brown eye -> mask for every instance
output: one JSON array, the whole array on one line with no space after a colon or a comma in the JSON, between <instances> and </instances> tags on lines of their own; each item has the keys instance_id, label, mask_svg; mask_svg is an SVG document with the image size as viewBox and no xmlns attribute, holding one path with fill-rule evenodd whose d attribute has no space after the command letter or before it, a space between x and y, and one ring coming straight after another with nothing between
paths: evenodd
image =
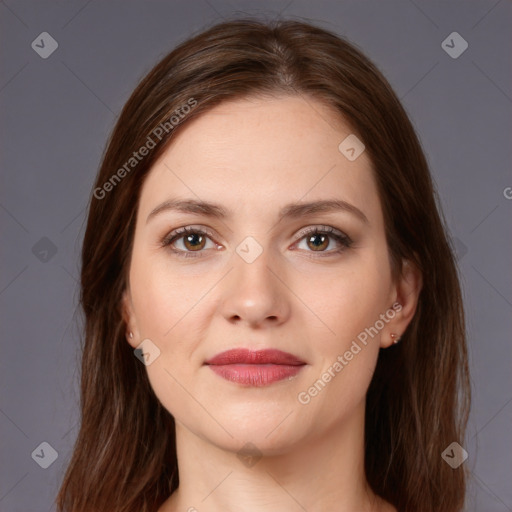
<instances>
[{"instance_id":1,"label":"brown eye","mask_svg":"<svg viewBox=\"0 0 512 512\"><path fill-rule=\"evenodd\" d=\"M191 251L195 251L203 249L206 243L206 238L201 234L197 233L193 233L184 236L183 238L184 242L184 246Z\"/></svg>"},{"instance_id":2,"label":"brown eye","mask_svg":"<svg viewBox=\"0 0 512 512\"><path fill-rule=\"evenodd\" d=\"M173 252L180 256L201 256L205 248L209 240L211 244L214 244L212 236L200 229L196 228L185 227L176 230L168 235L161 241L161 245L168 248Z\"/></svg>"},{"instance_id":3,"label":"brown eye","mask_svg":"<svg viewBox=\"0 0 512 512\"><path fill-rule=\"evenodd\" d=\"M300 233L296 246L300 249L310 253L317 253L318 256L327 256L339 253L351 247L352 241L349 236L338 230L328 226L320 226L307 229ZM299 247L303 244L306 247Z\"/></svg>"},{"instance_id":4,"label":"brown eye","mask_svg":"<svg viewBox=\"0 0 512 512\"><path fill-rule=\"evenodd\" d=\"M329 243L329 238L327 235L318 233L313 235L309 236L307 242L309 247L316 251L322 251L328 247Z\"/></svg>"}]
</instances>

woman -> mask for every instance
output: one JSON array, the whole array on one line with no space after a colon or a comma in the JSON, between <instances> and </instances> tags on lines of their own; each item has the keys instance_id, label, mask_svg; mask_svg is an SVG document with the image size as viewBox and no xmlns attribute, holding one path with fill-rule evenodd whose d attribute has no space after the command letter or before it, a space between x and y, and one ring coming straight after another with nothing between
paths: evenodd
<instances>
[{"instance_id":1,"label":"woman","mask_svg":"<svg viewBox=\"0 0 512 512\"><path fill-rule=\"evenodd\" d=\"M347 41L309 24L289 20L267 24L249 19L221 23L181 44L146 76L127 102L113 132L93 191L82 253L81 297L86 323L82 368L82 422L74 452L57 500L60 512L106 511L344 511L455 512L463 509L466 478L464 464L454 469L440 455L453 442L463 443L469 405L469 387L462 302L454 259L438 210L427 163L410 121L386 80L371 62Z\"/></svg>"}]
</instances>

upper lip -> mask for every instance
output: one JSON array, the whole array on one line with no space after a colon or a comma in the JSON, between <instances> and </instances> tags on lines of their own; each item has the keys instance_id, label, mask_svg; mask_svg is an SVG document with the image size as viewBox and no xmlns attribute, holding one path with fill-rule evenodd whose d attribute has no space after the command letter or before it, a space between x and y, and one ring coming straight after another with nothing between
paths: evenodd
<instances>
[{"instance_id":1,"label":"upper lip","mask_svg":"<svg viewBox=\"0 0 512 512\"><path fill-rule=\"evenodd\" d=\"M302 365L307 364L292 354L275 349L254 350L243 348L238 348L225 351L216 355L204 363L210 365L248 364L265 364L288 365Z\"/></svg>"}]
</instances>

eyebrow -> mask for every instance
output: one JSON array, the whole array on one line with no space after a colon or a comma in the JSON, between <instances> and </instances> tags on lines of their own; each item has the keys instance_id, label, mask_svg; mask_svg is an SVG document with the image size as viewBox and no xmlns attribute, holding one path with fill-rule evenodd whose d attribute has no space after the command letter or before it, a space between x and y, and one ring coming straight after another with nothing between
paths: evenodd
<instances>
[{"instance_id":1,"label":"eyebrow","mask_svg":"<svg viewBox=\"0 0 512 512\"><path fill-rule=\"evenodd\" d=\"M310 202L300 202L287 204L279 212L279 221L286 218L294 218L321 213L328 213L338 211L342 211L350 213L366 224L369 224L367 217L362 211L353 205L343 200L337 199L331 199L329 200L321 200ZM220 219L225 219L232 216L232 212L218 204L205 201L189 199L170 199L155 207L149 214L147 218L146 223L158 214L167 211L174 211L195 214Z\"/></svg>"}]
</instances>

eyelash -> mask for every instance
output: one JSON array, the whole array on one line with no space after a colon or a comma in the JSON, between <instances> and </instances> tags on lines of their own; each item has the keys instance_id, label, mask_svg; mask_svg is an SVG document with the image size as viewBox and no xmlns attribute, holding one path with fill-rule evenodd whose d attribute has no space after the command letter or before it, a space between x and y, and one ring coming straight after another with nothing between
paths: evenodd
<instances>
[{"instance_id":1,"label":"eyelash","mask_svg":"<svg viewBox=\"0 0 512 512\"><path fill-rule=\"evenodd\" d=\"M308 228L301 232L293 244L300 242L304 238L308 236L319 235L326 235L336 240L342 246L337 249L326 251L306 251L314 254L313 258L330 256L334 254L338 254L351 247L353 243L350 237L329 226L316 227ZM176 230L165 237L161 242L161 247L168 247L172 252L180 257L201 257L204 250L196 251L185 251L178 249L172 249L172 243L186 235L193 234L198 234L213 239L213 235L209 232L202 229L188 227L184 227Z\"/></svg>"}]
</instances>

